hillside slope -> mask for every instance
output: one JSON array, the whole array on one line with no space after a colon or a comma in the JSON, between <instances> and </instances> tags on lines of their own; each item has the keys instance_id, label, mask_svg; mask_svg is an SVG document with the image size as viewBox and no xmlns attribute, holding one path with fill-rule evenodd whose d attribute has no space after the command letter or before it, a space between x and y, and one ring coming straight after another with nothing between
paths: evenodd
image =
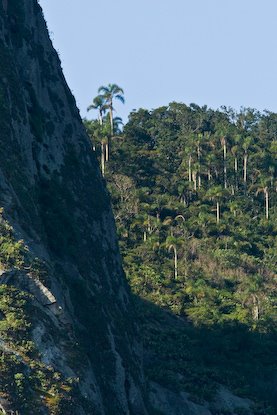
<instances>
[{"instance_id":1,"label":"hillside slope","mask_svg":"<svg viewBox=\"0 0 277 415\"><path fill-rule=\"evenodd\" d=\"M0 410L5 411L17 411L21 414L144 414L141 360L141 347L138 341L128 289L122 269L116 238L114 222L107 193L72 95L63 77L59 59L51 44L41 10L36 0L0 0L0 9L0 251Z\"/></svg>"},{"instance_id":2,"label":"hillside slope","mask_svg":"<svg viewBox=\"0 0 277 415\"><path fill-rule=\"evenodd\" d=\"M214 110L192 104L171 103L167 106L150 111L141 109L130 114L129 119L122 132L111 140L110 158L105 167L105 174L111 193L126 273L136 298L144 338L146 371L149 378L174 392L179 391L186 393L197 403L208 403L213 413L221 413L216 402L223 389L252 401L253 405L247 409L242 402L234 400L233 408L225 404L233 398L226 398L222 413L276 414L277 404L276 397L277 299L276 223L277 115L269 112L260 113L250 107L237 112L229 108ZM108 128L99 128L99 122L91 120L85 122L97 154L101 158L101 142L105 141ZM166 408L158 398L160 407Z\"/></svg>"}]
</instances>

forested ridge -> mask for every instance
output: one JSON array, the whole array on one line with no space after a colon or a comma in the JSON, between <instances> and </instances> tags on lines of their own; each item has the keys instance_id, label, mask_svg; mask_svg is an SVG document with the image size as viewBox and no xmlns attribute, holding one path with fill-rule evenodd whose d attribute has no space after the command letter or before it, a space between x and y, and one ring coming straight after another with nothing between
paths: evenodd
<instances>
[{"instance_id":1,"label":"forested ridge","mask_svg":"<svg viewBox=\"0 0 277 415\"><path fill-rule=\"evenodd\" d=\"M141 109L131 113L124 127L114 105L124 103L124 90L115 83L100 87L87 111L98 111L96 119L82 121L73 96L65 80L58 55L53 48L38 0L0 0L0 352L0 415L277 415L276 259L276 149L277 114L244 109L238 112L225 108L215 111L205 107L175 103L150 111ZM122 262L129 282L128 286L123 270Z\"/></svg>"},{"instance_id":2,"label":"forested ridge","mask_svg":"<svg viewBox=\"0 0 277 415\"><path fill-rule=\"evenodd\" d=\"M142 109L131 113L122 132L115 121L112 135L109 116L99 120L84 121L110 190L125 270L135 297L144 338L146 367L149 378L174 389L186 390L197 401L211 400L219 384L225 385L238 394L252 399L255 403L254 414L276 414L276 322L276 266L277 248L276 235L277 227L276 196L277 114L266 111L262 113L250 108L243 108L239 111L224 107L219 110L173 102L167 106L150 111ZM107 142L109 146L108 158L106 154Z\"/></svg>"}]
</instances>

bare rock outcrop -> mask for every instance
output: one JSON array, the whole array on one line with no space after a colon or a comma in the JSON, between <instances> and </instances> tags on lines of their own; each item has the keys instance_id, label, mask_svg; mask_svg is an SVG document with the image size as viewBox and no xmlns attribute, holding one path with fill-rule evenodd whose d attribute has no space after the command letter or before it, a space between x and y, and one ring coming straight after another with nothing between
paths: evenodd
<instances>
[{"instance_id":1,"label":"bare rock outcrop","mask_svg":"<svg viewBox=\"0 0 277 415\"><path fill-rule=\"evenodd\" d=\"M6 296L12 304L22 304L25 314L21 317L29 336L27 344L20 342L20 323L16 321L14 331L8 331L6 322L17 317L5 307L2 317L1 353L5 355L5 366L0 367L2 377L0 383L0 396L10 402L11 409L24 415L32 413L30 401L36 402L36 414L52 413L79 414L146 414L141 349L138 345L138 334L128 288L122 268L116 237L114 221L107 192L72 94L65 81L58 56L51 43L41 9L36 0L1 0L0 8L0 206L9 229L3 237L7 248L0 259L1 268L0 285L7 288ZM63 395L68 395L65 409L52 409L63 405ZM18 241L24 242L23 249Z\"/></svg>"}]
</instances>

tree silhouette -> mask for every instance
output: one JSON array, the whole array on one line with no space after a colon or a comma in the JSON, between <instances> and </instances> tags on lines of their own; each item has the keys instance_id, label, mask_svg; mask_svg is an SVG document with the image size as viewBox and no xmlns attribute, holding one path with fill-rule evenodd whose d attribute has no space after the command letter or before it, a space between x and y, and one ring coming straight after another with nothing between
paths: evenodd
<instances>
[{"instance_id":1,"label":"tree silhouette","mask_svg":"<svg viewBox=\"0 0 277 415\"><path fill-rule=\"evenodd\" d=\"M98 95L93 99L93 103L87 108L87 111L94 110L98 110L98 112L99 122L102 127L103 124L103 116L105 115L106 111L108 108L108 106L104 97L100 95Z\"/></svg>"},{"instance_id":2,"label":"tree silhouette","mask_svg":"<svg viewBox=\"0 0 277 415\"><path fill-rule=\"evenodd\" d=\"M116 84L108 84L108 86L102 86L98 89L98 93L102 96L105 101L107 108L108 106L110 118L111 136L113 136L114 132L114 123L113 112L114 110L113 103L115 99L118 100L124 104L125 102L124 93L123 89Z\"/></svg>"}]
</instances>

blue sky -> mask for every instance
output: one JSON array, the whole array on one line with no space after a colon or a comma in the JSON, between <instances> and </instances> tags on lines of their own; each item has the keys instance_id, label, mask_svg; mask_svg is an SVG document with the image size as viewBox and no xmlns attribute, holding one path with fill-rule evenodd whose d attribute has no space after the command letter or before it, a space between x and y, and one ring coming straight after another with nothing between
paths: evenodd
<instances>
[{"instance_id":1,"label":"blue sky","mask_svg":"<svg viewBox=\"0 0 277 415\"><path fill-rule=\"evenodd\" d=\"M266 109L277 112L277 0L108 0L104 1L86 0L40 0L54 45L59 52L66 78L83 116L87 115L86 109L96 94L99 86L111 83L116 83L125 89L126 105L116 104L117 114L126 120L129 111L142 107L150 109L176 101L188 104L192 102L217 108L223 105L235 107L248 106L261 110Z\"/></svg>"}]
</instances>

